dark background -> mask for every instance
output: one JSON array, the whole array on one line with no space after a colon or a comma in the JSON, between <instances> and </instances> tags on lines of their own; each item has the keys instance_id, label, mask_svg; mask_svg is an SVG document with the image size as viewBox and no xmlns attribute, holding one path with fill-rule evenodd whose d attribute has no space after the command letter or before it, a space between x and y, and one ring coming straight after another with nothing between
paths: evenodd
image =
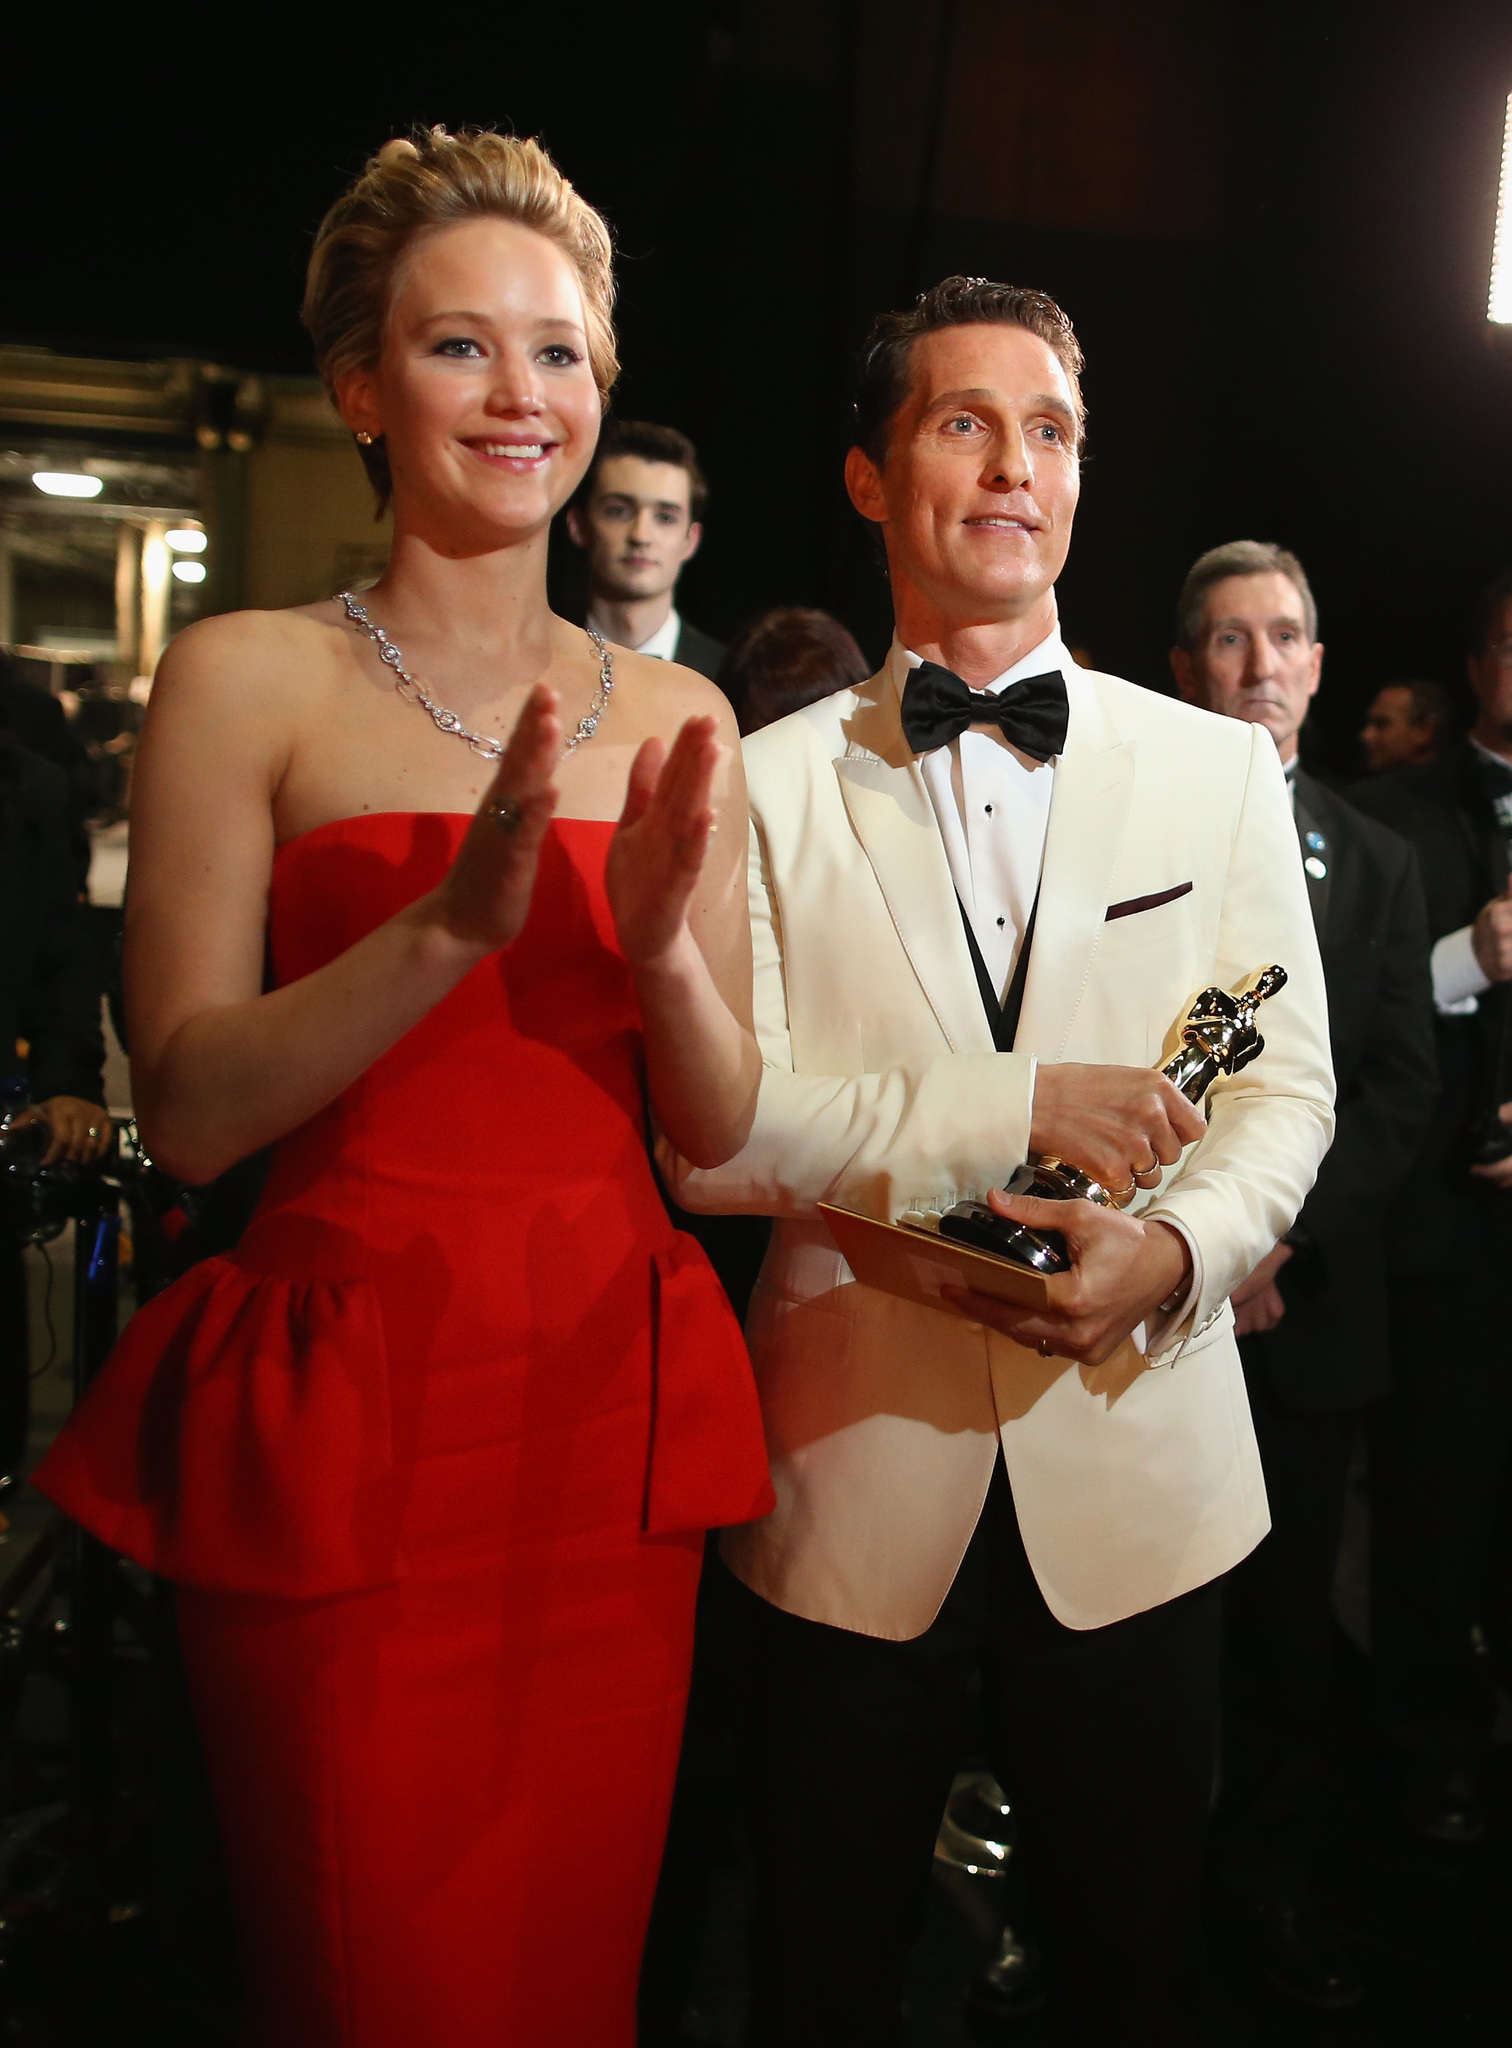
<instances>
[{"instance_id":1,"label":"dark background","mask_svg":"<svg viewBox=\"0 0 1512 2048\"><path fill-rule=\"evenodd\" d=\"M93 24L11 37L0 211L1 339L112 356L205 355L245 368L309 369L297 308L304 257L321 212L377 143L419 121L493 123L539 134L615 229L620 249L623 414L674 421L698 440L713 487L707 544L684 584L683 609L716 633L775 601L827 604L879 655L888 635L886 595L870 544L839 490L850 367L868 317L954 269L1042 286L1067 305L1089 355L1090 461L1062 607L1067 634L1101 666L1161 688L1176 587L1199 550L1241 535L1285 541L1312 573L1328 652L1317 745L1344 768L1365 700L1388 675L1426 674L1458 687L1472 593L1512 552L1512 355L1488 347L1484 307L1505 95L1512 89L1512 4L1241 4L1225 0L678 0L650 10L534 7L242 17L219 45L189 16L111 45Z\"/></svg>"}]
</instances>

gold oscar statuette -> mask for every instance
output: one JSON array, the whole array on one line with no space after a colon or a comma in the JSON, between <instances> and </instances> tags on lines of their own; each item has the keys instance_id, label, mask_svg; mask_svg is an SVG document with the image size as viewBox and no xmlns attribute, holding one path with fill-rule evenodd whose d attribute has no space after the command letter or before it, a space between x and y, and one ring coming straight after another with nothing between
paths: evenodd
<instances>
[{"instance_id":1,"label":"gold oscar statuette","mask_svg":"<svg viewBox=\"0 0 1512 2048\"><path fill-rule=\"evenodd\" d=\"M1211 987L1204 989L1193 1002L1182 1025L1180 1049L1158 1069L1191 1101L1200 1102L1218 1078L1235 1074L1261 1054L1265 1043L1254 1022L1257 1008L1287 985L1286 971L1277 964L1259 970L1238 994ZM1065 1272L1072 1265L1061 1232L1034 1229L1001 1216L984 1203L964 1202L951 1209L938 1221L940 1234L1046 1275ZM1112 1192L1078 1166L1056 1158L1034 1157L1017 1169L1005 1185L1005 1192L1050 1200L1090 1200L1114 1209L1127 1208L1139 1191L1133 1186Z\"/></svg>"}]
</instances>

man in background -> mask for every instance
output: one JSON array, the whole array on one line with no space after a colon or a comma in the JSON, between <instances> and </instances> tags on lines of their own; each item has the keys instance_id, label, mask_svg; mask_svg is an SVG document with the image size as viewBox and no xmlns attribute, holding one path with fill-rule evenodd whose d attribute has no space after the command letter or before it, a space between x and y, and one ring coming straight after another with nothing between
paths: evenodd
<instances>
[{"instance_id":1,"label":"man in background","mask_svg":"<svg viewBox=\"0 0 1512 2048\"><path fill-rule=\"evenodd\" d=\"M1215 1873L1241 1941L1272 1987L1313 2008L1334 2009L1359 2002L1364 1987L1352 1960L1317 1918L1313 1842L1332 1715L1332 1583L1342 1530L1348 1470L1363 1408L1388 1390L1386 1219L1433 1109L1436 1087L1426 913L1414 856L1402 838L1358 813L1300 769L1297 738L1322 674L1315 603L1299 560L1276 545L1239 541L1209 551L1189 571L1179 601L1173 672L1184 700L1270 730L1291 789L1297 840L1323 963L1337 1086L1336 1135L1297 1221L1233 1294L1241 1356L1271 1506L1272 1532L1233 1572L1227 1587L1223 1797L1215 1833Z\"/></svg>"},{"instance_id":2,"label":"man in background","mask_svg":"<svg viewBox=\"0 0 1512 2048\"><path fill-rule=\"evenodd\" d=\"M1375 776L1350 792L1355 803L1404 834L1417 848L1428 905L1441 1091L1433 1122L1392 1222L1392 1398L1371 1422L1372 1652L1378 1717L1408 1759L1404 1806L1409 1823L1430 1840L1457 1844L1478 1840L1488 1826L1481 1771L1490 1738L1494 1696L1476 1634L1485 1607L1485 1579L1512 1434L1512 1376L1507 1367L1508 1262L1512 1255L1512 1163L1497 1112L1512 1096L1512 887L1512 569L1491 584L1478 608L1467 667L1479 713L1471 733L1426 765Z\"/></svg>"},{"instance_id":3,"label":"man in background","mask_svg":"<svg viewBox=\"0 0 1512 2048\"><path fill-rule=\"evenodd\" d=\"M681 571L700 546L707 489L692 442L675 428L647 422L611 421L604 427L594 459L567 514L568 535L587 555L590 587L587 619L607 640L643 654L678 662L714 679L725 650L722 644L682 619L673 602Z\"/></svg>"},{"instance_id":4,"label":"man in background","mask_svg":"<svg viewBox=\"0 0 1512 2048\"><path fill-rule=\"evenodd\" d=\"M1390 769L1425 765L1436 757L1451 729L1452 713L1447 694L1438 684L1424 680L1391 681L1380 689L1370 707L1360 736L1370 772L1377 773Z\"/></svg>"}]
</instances>

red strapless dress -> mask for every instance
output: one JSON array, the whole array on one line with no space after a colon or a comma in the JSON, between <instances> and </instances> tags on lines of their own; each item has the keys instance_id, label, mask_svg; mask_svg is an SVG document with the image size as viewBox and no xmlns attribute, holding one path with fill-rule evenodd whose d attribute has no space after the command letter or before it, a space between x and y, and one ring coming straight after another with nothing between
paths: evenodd
<instances>
[{"instance_id":1,"label":"red strapless dress","mask_svg":"<svg viewBox=\"0 0 1512 2048\"><path fill-rule=\"evenodd\" d=\"M280 1145L258 1214L234 1257L208 1261L139 1313L37 1475L41 1488L100 1538L180 1583L181 1632L233 1876L258 2048L633 2048L636 1976L677 1758L703 1528L762 1514L771 1502L754 1391L738 1330L701 1252L669 1226L646 1160L638 1016L602 889L609 825L563 820L549 832L528 923L515 945L484 963L336 1102ZM313 971L436 883L455 854L466 818L385 813L332 822L279 848L270 901L272 956L281 982Z\"/></svg>"}]
</instances>

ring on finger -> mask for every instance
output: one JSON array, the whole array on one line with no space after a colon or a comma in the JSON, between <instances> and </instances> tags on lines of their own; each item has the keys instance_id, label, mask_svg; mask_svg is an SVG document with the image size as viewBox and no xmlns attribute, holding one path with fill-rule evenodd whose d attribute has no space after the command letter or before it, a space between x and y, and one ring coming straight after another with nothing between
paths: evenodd
<instances>
[{"instance_id":1,"label":"ring on finger","mask_svg":"<svg viewBox=\"0 0 1512 2048\"><path fill-rule=\"evenodd\" d=\"M523 819L523 811L520 805L507 798L486 806L486 812L502 833L511 834L518 829Z\"/></svg>"},{"instance_id":2,"label":"ring on finger","mask_svg":"<svg viewBox=\"0 0 1512 2048\"><path fill-rule=\"evenodd\" d=\"M1039 1354L1042 1358L1049 1359L1056 1355L1053 1350L1048 1339L1042 1339L1036 1347Z\"/></svg>"},{"instance_id":3,"label":"ring on finger","mask_svg":"<svg viewBox=\"0 0 1512 2048\"><path fill-rule=\"evenodd\" d=\"M1132 1177L1126 1187L1107 1190L1109 1196L1115 1204L1125 1201L1136 1192L1137 1180Z\"/></svg>"},{"instance_id":4,"label":"ring on finger","mask_svg":"<svg viewBox=\"0 0 1512 2048\"><path fill-rule=\"evenodd\" d=\"M87 1136L92 1140L98 1138L100 1127L97 1125L92 1125L87 1128Z\"/></svg>"}]
</instances>

